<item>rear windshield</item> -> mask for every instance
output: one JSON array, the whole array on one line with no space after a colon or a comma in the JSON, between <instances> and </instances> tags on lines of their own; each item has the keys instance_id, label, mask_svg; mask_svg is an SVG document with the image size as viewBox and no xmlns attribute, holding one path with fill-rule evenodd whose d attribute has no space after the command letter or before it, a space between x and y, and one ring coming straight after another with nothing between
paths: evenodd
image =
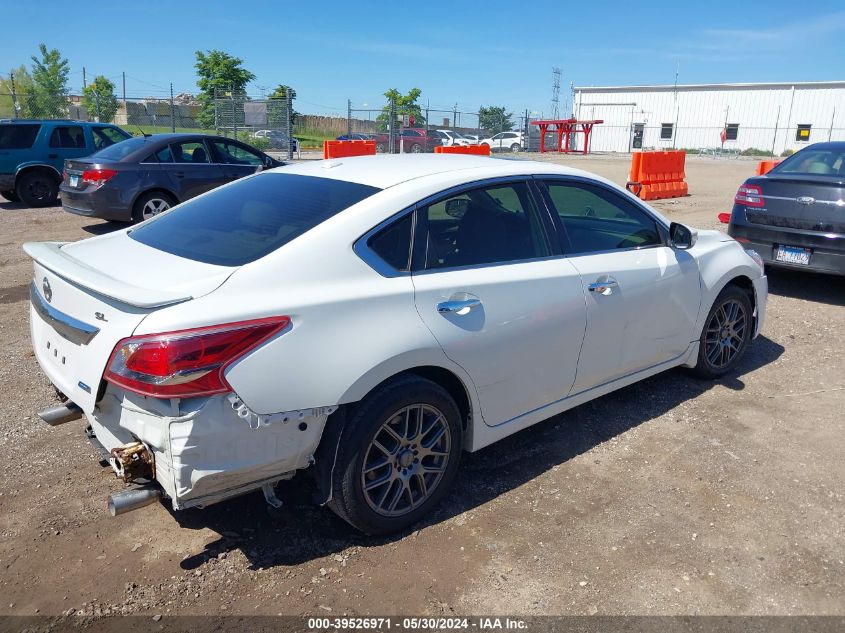
<instances>
[{"instance_id":1,"label":"rear windshield","mask_svg":"<svg viewBox=\"0 0 845 633\"><path fill-rule=\"evenodd\" d=\"M771 173L812 175L824 175L845 176L845 147L836 149L824 148L815 149L807 148L791 156L772 169Z\"/></svg>"},{"instance_id":2,"label":"rear windshield","mask_svg":"<svg viewBox=\"0 0 845 633\"><path fill-rule=\"evenodd\" d=\"M0 127L0 149L26 149L32 146L41 127L41 124L2 124Z\"/></svg>"},{"instance_id":3,"label":"rear windshield","mask_svg":"<svg viewBox=\"0 0 845 633\"><path fill-rule=\"evenodd\" d=\"M118 161L139 149L151 143L149 139L142 137L134 137L126 140L115 143L93 154L90 158L94 158L107 161Z\"/></svg>"},{"instance_id":4,"label":"rear windshield","mask_svg":"<svg viewBox=\"0 0 845 633\"><path fill-rule=\"evenodd\" d=\"M137 227L128 234L138 242L175 255L197 261L224 266L239 266L258 259L277 249L343 210L381 190L375 187L327 178L279 173L266 173L246 178L201 197L187 201L172 211Z\"/></svg>"}]
</instances>

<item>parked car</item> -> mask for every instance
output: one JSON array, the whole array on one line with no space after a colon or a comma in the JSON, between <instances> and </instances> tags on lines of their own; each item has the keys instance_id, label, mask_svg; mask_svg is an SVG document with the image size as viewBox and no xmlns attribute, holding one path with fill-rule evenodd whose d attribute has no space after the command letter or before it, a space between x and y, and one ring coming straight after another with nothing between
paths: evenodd
<instances>
[{"instance_id":1,"label":"parked car","mask_svg":"<svg viewBox=\"0 0 845 633\"><path fill-rule=\"evenodd\" d=\"M402 153L412 153L433 152L435 147L442 143L443 137L433 131L427 131L423 128L405 128L397 131L395 143L396 151ZM377 143L376 149L378 153L388 152L389 146L389 134L382 134L373 135Z\"/></svg>"},{"instance_id":2,"label":"parked car","mask_svg":"<svg viewBox=\"0 0 845 633\"><path fill-rule=\"evenodd\" d=\"M295 153L299 151L299 143L298 139L290 137L286 134L278 130L259 130L250 135L254 138L259 139L266 139L269 143L269 150L287 151L290 145L291 151Z\"/></svg>"},{"instance_id":3,"label":"parked car","mask_svg":"<svg viewBox=\"0 0 845 633\"><path fill-rule=\"evenodd\" d=\"M128 133L114 125L67 120L0 120L0 196L12 202L21 201L31 207L42 207L56 203L62 176L62 168L65 160L89 155L98 150L132 137Z\"/></svg>"},{"instance_id":4,"label":"parked car","mask_svg":"<svg viewBox=\"0 0 845 633\"><path fill-rule=\"evenodd\" d=\"M444 137L442 145L447 146L466 146L474 143L471 139L460 133L450 130L438 130L436 131Z\"/></svg>"},{"instance_id":5,"label":"parked car","mask_svg":"<svg viewBox=\"0 0 845 633\"><path fill-rule=\"evenodd\" d=\"M276 506L273 484L304 470L312 471L324 501L346 521L367 533L390 533L418 521L442 499L454 482L463 450L475 451L544 419L672 367L687 366L710 379L734 370L764 323L768 285L758 256L719 231L697 231L670 221L632 195L598 176L546 162L493 160L474 156L380 156L295 164L251 176L184 203L136 227L73 243L28 243L23 248L34 260L31 319L32 343L40 368L69 401L38 415L55 425L84 416L120 479L138 486L110 495L110 508L115 515L167 497L175 510L203 506L258 488Z\"/></svg>"},{"instance_id":6,"label":"parked car","mask_svg":"<svg viewBox=\"0 0 845 633\"><path fill-rule=\"evenodd\" d=\"M828 142L810 145L782 161L766 174L748 179L740 186L735 198L727 232L739 241L758 251L767 265L845 275L845 142Z\"/></svg>"},{"instance_id":7,"label":"parked car","mask_svg":"<svg viewBox=\"0 0 845 633\"><path fill-rule=\"evenodd\" d=\"M346 135L341 135L336 137L336 140L373 140L374 135L370 134L360 133L354 133Z\"/></svg>"},{"instance_id":8,"label":"parked car","mask_svg":"<svg viewBox=\"0 0 845 633\"><path fill-rule=\"evenodd\" d=\"M226 183L261 170L279 166L283 163L244 143L224 137L199 134L158 134L126 140L104 149L87 158L66 161L61 189L64 210L75 214L123 222L141 222L179 203Z\"/></svg>"},{"instance_id":9,"label":"parked car","mask_svg":"<svg viewBox=\"0 0 845 633\"><path fill-rule=\"evenodd\" d=\"M504 151L518 152L523 150L525 145L523 132L502 132L482 140L478 143L490 146L491 152Z\"/></svg>"}]
</instances>

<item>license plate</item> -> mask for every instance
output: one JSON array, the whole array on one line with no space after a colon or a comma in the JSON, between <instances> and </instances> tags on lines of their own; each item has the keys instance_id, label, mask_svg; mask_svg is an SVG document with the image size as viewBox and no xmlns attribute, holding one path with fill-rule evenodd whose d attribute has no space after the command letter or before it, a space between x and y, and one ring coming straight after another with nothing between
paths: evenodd
<instances>
[{"instance_id":1,"label":"license plate","mask_svg":"<svg viewBox=\"0 0 845 633\"><path fill-rule=\"evenodd\" d=\"M811 250L806 248L780 245L777 250L775 259L777 261L794 264L805 265L809 265L810 262Z\"/></svg>"},{"instance_id":2,"label":"license plate","mask_svg":"<svg viewBox=\"0 0 845 633\"><path fill-rule=\"evenodd\" d=\"M79 176L77 175L70 175L69 178L69 183L71 187L78 187L79 180Z\"/></svg>"}]
</instances>

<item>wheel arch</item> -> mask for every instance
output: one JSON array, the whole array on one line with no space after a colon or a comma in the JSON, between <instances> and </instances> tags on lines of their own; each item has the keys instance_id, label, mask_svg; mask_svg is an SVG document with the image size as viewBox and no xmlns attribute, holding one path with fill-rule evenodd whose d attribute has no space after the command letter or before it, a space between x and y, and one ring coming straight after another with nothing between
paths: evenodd
<instances>
[{"instance_id":1,"label":"wheel arch","mask_svg":"<svg viewBox=\"0 0 845 633\"><path fill-rule=\"evenodd\" d=\"M45 163L26 163L19 166L18 167L15 173L15 182L16 186L19 178L28 173L35 171L46 171L55 177L59 183L62 179L62 174L52 165Z\"/></svg>"},{"instance_id":2,"label":"wheel arch","mask_svg":"<svg viewBox=\"0 0 845 633\"><path fill-rule=\"evenodd\" d=\"M371 394L391 382L406 376L417 376L431 381L445 389L455 401L461 414L464 428L464 448L472 445L473 413L475 406L473 394L465 379L456 372L440 365L418 365L398 371L374 384L362 395L356 399L340 406L337 411L328 417L321 439L314 456L315 463L313 473L317 485L318 503L327 504L332 499L332 478L339 446L342 441L347 421L357 404Z\"/></svg>"},{"instance_id":3,"label":"wheel arch","mask_svg":"<svg viewBox=\"0 0 845 633\"><path fill-rule=\"evenodd\" d=\"M163 186L154 186L140 190L135 194L131 202L131 210L134 212L135 205L140 197L150 193L157 192L166 194L172 198L178 205L180 202L179 198L175 193Z\"/></svg>"}]
</instances>

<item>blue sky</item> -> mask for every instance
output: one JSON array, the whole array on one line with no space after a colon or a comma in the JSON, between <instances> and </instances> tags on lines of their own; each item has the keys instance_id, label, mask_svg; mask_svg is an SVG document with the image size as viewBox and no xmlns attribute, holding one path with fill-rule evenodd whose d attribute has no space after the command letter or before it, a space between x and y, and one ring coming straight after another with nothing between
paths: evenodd
<instances>
[{"instance_id":1,"label":"blue sky","mask_svg":"<svg viewBox=\"0 0 845 633\"><path fill-rule=\"evenodd\" d=\"M38 18L29 3L7 3L3 10L3 35L0 39L0 74L26 62L42 41L60 50L70 61L72 89L80 90L84 65L90 78L103 73L120 87L121 72L127 73L127 96L165 96L172 81L175 92L195 91L195 50L219 48L241 58L258 79L249 87L252 95L283 82L294 86L298 94L296 109L305 113L345 113L347 97L358 107L380 108L386 88L422 88L422 103L433 107L476 111L479 105L503 105L515 111L550 112L553 65L562 68L561 111L569 96L569 85L599 85L672 83L679 68L679 83L845 80L845 5L841 2L722 2L614 2L512 1L344 2L163 2L148 0L143 3L102 3L86 8L64 2L38 1Z\"/></svg>"}]
</instances>

